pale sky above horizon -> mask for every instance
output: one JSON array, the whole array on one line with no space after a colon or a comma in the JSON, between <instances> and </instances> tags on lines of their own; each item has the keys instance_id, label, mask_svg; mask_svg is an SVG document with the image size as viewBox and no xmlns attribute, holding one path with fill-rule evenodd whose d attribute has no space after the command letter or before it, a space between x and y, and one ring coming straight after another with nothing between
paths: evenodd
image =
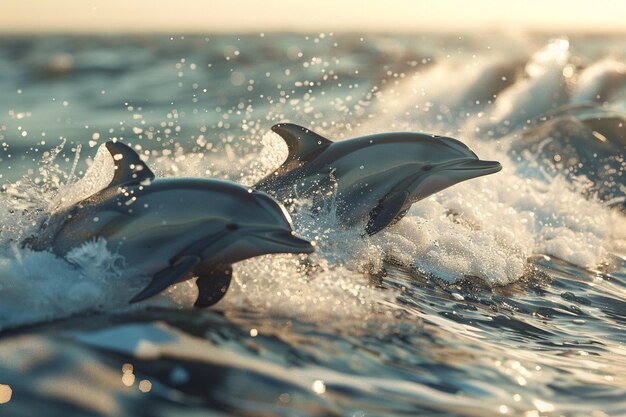
<instances>
[{"instance_id":1,"label":"pale sky above horizon","mask_svg":"<svg viewBox=\"0 0 626 417\"><path fill-rule=\"evenodd\" d=\"M317 0L313 1L291 0L235 0L227 1L205 0L183 0L163 2L151 0L0 0L0 33L99 32L159 32L163 33L281 31L354 31L358 32L379 31L423 32L428 31L457 32L487 30L508 30L626 32L626 0L375 0Z\"/></svg>"}]
</instances>

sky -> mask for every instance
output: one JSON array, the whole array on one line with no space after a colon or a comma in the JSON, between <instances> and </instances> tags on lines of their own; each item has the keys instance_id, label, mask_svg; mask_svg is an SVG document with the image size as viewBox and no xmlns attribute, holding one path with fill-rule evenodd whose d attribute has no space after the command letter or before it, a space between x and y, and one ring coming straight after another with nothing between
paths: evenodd
<instances>
[{"instance_id":1,"label":"sky","mask_svg":"<svg viewBox=\"0 0 626 417\"><path fill-rule=\"evenodd\" d=\"M362 32L380 31L421 32L437 31L454 32L492 30L508 30L566 32L626 32L626 0L368 0L231 0L227 1L204 0L0 0L0 33L107 32L111 33L130 32L188 33L297 31L310 32L326 31L339 32L343 31Z\"/></svg>"}]
</instances>

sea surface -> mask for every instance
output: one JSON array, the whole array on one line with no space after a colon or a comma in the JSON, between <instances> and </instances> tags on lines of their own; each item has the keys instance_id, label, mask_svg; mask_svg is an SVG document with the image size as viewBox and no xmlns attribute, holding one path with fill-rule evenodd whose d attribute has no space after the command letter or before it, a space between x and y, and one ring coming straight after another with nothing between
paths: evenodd
<instances>
[{"instance_id":1,"label":"sea surface","mask_svg":"<svg viewBox=\"0 0 626 417\"><path fill-rule=\"evenodd\" d=\"M465 36L451 35L293 34L102 36L5 36L0 39L0 416L418 416L626 416L626 36L534 35L512 32ZM231 289L220 303L207 310L194 309L194 283L181 283L155 298L129 307L128 301L142 284L120 278L128 264L99 240L82 242L64 258L22 246L52 211L76 202L107 185L114 167L102 144L111 138L125 142L147 157L149 166L161 177L218 177L252 185L283 161L287 148L269 128L284 121L302 124L333 140L386 131L419 131L459 138L484 159L501 161L503 172L458 184L414 205L403 220L373 237L339 226L331 214L311 218L304 209L293 214L298 233L318 243L314 256L272 255L237 263Z\"/></svg>"}]
</instances>

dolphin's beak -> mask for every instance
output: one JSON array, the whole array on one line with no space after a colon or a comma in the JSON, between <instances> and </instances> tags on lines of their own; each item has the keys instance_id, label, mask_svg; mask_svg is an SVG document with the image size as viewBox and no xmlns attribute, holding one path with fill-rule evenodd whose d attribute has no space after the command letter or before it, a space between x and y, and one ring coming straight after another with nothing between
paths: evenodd
<instances>
[{"instance_id":1,"label":"dolphin's beak","mask_svg":"<svg viewBox=\"0 0 626 417\"><path fill-rule=\"evenodd\" d=\"M259 240L263 241L264 249L268 253L312 253L315 249L314 244L304 239L297 237L291 231L271 229L269 230L255 232L253 236Z\"/></svg>"},{"instance_id":2,"label":"dolphin's beak","mask_svg":"<svg viewBox=\"0 0 626 417\"><path fill-rule=\"evenodd\" d=\"M456 172L461 175L466 179L474 178L499 172L502 169L502 165L496 161L489 161L474 159L467 159L458 162L446 168L447 170Z\"/></svg>"}]
</instances>

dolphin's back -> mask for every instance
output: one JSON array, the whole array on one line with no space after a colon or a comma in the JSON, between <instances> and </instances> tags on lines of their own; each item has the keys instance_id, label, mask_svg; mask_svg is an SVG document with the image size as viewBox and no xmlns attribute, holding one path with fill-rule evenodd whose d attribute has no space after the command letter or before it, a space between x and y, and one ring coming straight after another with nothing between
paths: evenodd
<instances>
[{"instance_id":1,"label":"dolphin's back","mask_svg":"<svg viewBox=\"0 0 626 417\"><path fill-rule=\"evenodd\" d=\"M39 235L28 239L23 243L37 250L52 249L57 255L64 256L73 249L95 239L104 238L110 251L123 256L126 262L125 275L131 277L146 275L151 277L150 283L129 301L134 302L142 301L159 293L172 284L195 277L199 292L195 307L207 307L219 301L226 293L232 277L232 263L256 256L272 253L309 253L314 249L311 243L294 236L292 224L288 214L270 196L229 181L191 178L157 179L141 157L129 146L120 142L109 141L105 145L114 161L115 169L112 180L108 186L74 205L53 214L41 228Z\"/></svg>"},{"instance_id":2,"label":"dolphin's back","mask_svg":"<svg viewBox=\"0 0 626 417\"><path fill-rule=\"evenodd\" d=\"M145 186L139 185L121 187L113 192L97 194L79 203L80 209L72 211L71 217L65 216L64 223L54 238L52 244L53 250L61 256L86 241L98 238L106 238L110 250L125 255L132 254L134 259L145 259L151 262L158 258L168 263L170 256L181 251L192 242L215 233L223 228L229 213L245 208L255 199L244 187L218 180L172 179L158 179Z\"/></svg>"},{"instance_id":3,"label":"dolphin's back","mask_svg":"<svg viewBox=\"0 0 626 417\"><path fill-rule=\"evenodd\" d=\"M268 192L285 202L294 198L311 200L316 211L332 202L338 218L344 224L350 225L367 220L366 233L374 234L401 218L412 204L449 186L467 179L496 172L502 167L495 161L481 161L469 147L454 138L414 132L393 132L376 134L333 142L306 128L285 122L272 127L286 142L289 152L287 159L277 170L260 181L255 187Z\"/></svg>"}]
</instances>

